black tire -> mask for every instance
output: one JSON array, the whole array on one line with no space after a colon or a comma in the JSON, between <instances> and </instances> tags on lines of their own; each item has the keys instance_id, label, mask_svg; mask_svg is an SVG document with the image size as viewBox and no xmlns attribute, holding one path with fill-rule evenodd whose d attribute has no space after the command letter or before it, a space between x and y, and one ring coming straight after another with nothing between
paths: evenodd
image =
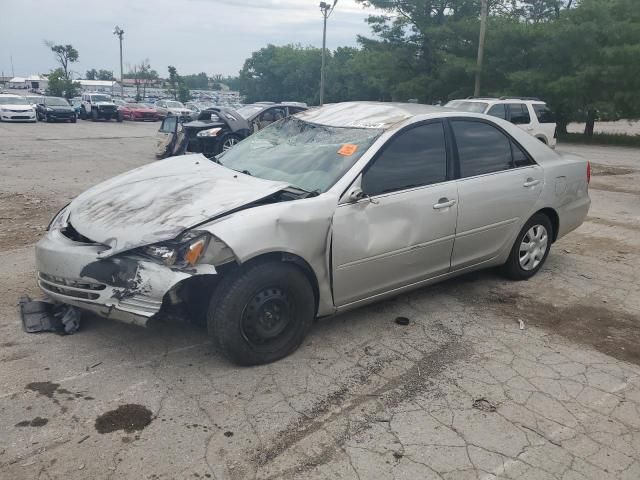
<instances>
[{"instance_id":1,"label":"black tire","mask_svg":"<svg viewBox=\"0 0 640 480\"><path fill-rule=\"evenodd\" d=\"M554 232L552 224L548 216L542 213L535 213L527 222L520 231L512 248L508 259L502 268L504 274L509 278L513 280L527 280L536 274L544 264L548 256L551 245ZM546 231L546 245L541 259L539 259L537 264L531 262L528 267L524 268L521 261L527 254L531 255L531 253L520 249L524 239L536 227L543 227ZM528 243L534 243L530 237ZM537 252L542 252L538 247ZM520 254L524 251L524 255Z\"/></svg>"},{"instance_id":2,"label":"black tire","mask_svg":"<svg viewBox=\"0 0 640 480\"><path fill-rule=\"evenodd\" d=\"M86 110L83 105L80 111L80 117L82 120L86 120L87 118L87 114Z\"/></svg>"},{"instance_id":3,"label":"black tire","mask_svg":"<svg viewBox=\"0 0 640 480\"><path fill-rule=\"evenodd\" d=\"M48 123L52 123L50 122L52 121L50 117L45 113L44 116L44 121Z\"/></svg>"},{"instance_id":4,"label":"black tire","mask_svg":"<svg viewBox=\"0 0 640 480\"><path fill-rule=\"evenodd\" d=\"M77 121L77 117L75 115L71 118L70 122L71 120L71 123L76 123Z\"/></svg>"},{"instance_id":5,"label":"black tire","mask_svg":"<svg viewBox=\"0 0 640 480\"><path fill-rule=\"evenodd\" d=\"M120 112L118 112L116 118L116 119L118 123L122 123L123 121L123 114Z\"/></svg>"},{"instance_id":6,"label":"black tire","mask_svg":"<svg viewBox=\"0 0 640 480\"><path fill-rule=\"evenodd\" d=\"M278 262L261 262L239 269L221 280L210 303L207 316L208 331L218 349L230 360L239 365L256 365L269 363L285 357L298 348L312 326L315 309L315 299L312 287L303 272L295 265Z\"/></svg>"},{"instance_id":7,"label":"black tire","mask_svg":"<svg viewBox=\"0 0 640 480\"><path fill-rule=\"evenodd\" d=\"M97 110L93 110L92 108L91 113L91 120L95 122L96 121L98 120L98 114Z\"/></svg>"}]
</instances>

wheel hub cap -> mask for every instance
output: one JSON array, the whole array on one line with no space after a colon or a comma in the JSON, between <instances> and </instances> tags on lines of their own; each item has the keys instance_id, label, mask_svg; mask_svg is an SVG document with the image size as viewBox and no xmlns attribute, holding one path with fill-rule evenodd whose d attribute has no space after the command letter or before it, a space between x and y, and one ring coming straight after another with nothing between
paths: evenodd
<instances>
[{"instance_id":1,"label":"wheel hub cap","mask_svg":"<svg viewBox=\"0 0 640 480\"><path fill-rule=\"evenodd\" d=\"M522 269L529 271L535 269L543 259L547 250L548 240L548 233L545 227L541 225L536 225L531 227L523 237L519 250L519 263Z\"/></svg>"},{"instance_id":2,"label":"wheel hub cap","mask_svg":"<svg viewBox=\"0 0 640 480\"><path fill-rule=\"evenodd\" d=\"M289 324L291 317L291 307L289 299L282 290L275 288L268 288L257 293L246 306L243 315L242 328L247 339L253 343L260 344L267 343L282 334Z\"/></svg>"}]
</instances>

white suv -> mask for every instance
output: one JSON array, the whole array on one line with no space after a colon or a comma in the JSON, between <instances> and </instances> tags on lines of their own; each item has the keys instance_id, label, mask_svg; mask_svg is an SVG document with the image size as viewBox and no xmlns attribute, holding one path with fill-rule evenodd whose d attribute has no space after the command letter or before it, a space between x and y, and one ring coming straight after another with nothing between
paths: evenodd
<instances>
[{"instance_id":1,"label":"white suv","mask_svg":"<svg viewBox=\"0 0 640 480\"><path fill-rule=\"evenodd\" d=\"M459 110L477 113L482 113L504 119L511 122L549 146L555 148L557 137L556 124L554 115L544 102L534 98L510 98L506 97L496 98L488 98L470 97L466 99L449 101L445 106Z\"/></svg>"}]
</instances>

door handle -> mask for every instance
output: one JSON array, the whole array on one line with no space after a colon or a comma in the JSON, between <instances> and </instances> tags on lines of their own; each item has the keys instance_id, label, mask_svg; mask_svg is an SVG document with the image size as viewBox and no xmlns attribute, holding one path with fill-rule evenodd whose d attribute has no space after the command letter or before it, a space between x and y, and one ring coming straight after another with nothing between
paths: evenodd
<instances>
[{"instance_id":1,"label":"door handle","mask_svg":"<svg viewBox=\"0 0 640 480\"><path fill-rule=\"evenodd\" d=\"M528 178L523 185L525 187L532 187L538 185L540 182L540 180L537 180L532 178Z\"/></svg>"},{"instance_id":2,"label":"door handle","mask_svg":"<svg viewBox=\"0 0 640 480\"><path fill-rule=\"evenodd\" d=\"M434 204L433 207L435 210L447 208L453 206L457 203L455 199L451 200L449 200L446 198L442 198L438 200L438 203Z\"/></svg>"}]
</instances>

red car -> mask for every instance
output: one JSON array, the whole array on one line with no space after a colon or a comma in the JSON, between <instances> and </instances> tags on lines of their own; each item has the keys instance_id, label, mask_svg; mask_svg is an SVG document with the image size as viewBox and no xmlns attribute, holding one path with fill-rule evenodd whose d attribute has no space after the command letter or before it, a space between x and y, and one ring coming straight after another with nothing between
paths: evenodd
<instances>
[{"instance_id":1,"label":"red car","mask_svg":"<svg viewBox=\"0 0 640 480\"><path fill-rule=\"evenodd\" d=\"M147 106L142 104L136 103L128 103L118 108L120 111L124 120L156 121L160 119L159 113L155 108Z\"/></svg>"}]
</instances>

